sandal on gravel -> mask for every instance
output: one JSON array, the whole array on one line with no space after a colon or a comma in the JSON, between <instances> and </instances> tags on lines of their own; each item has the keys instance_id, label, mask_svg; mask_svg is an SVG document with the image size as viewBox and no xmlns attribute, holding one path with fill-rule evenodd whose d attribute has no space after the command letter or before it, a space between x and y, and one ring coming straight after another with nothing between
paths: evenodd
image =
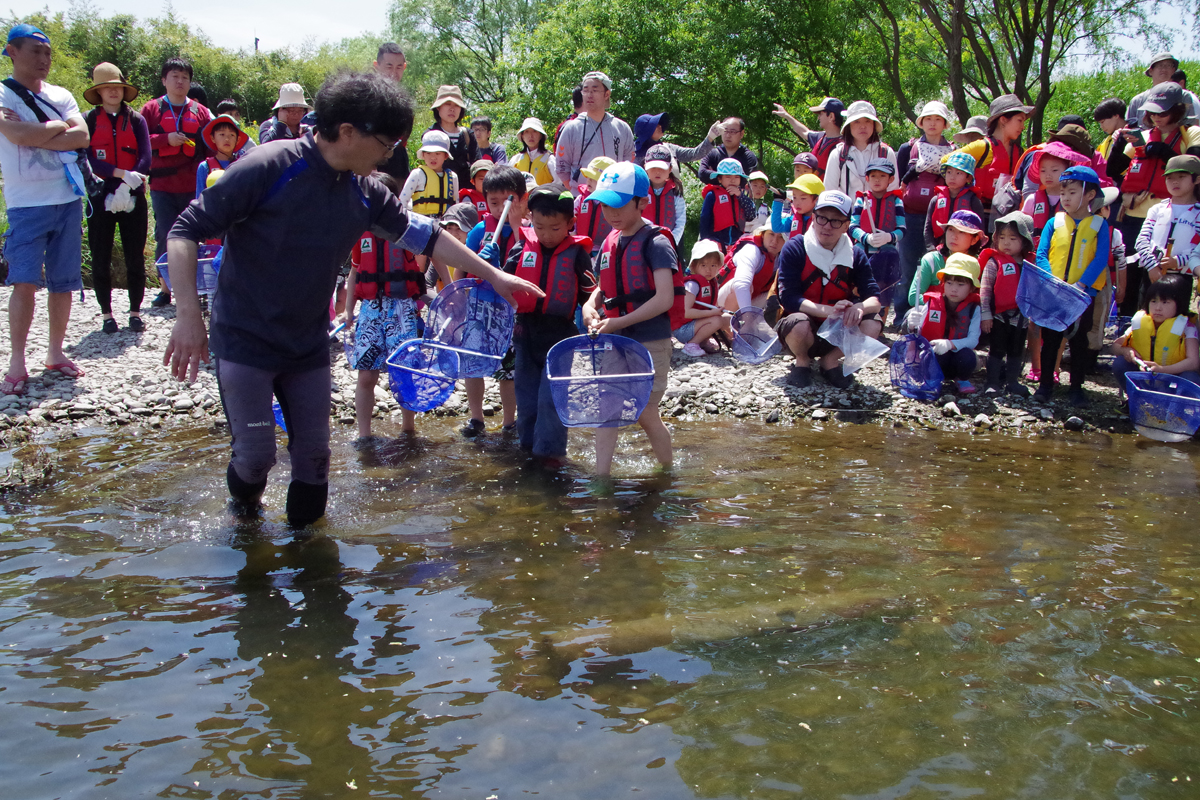
<instances>
[{"instance_id":1,"label":"sandal on gravel","mask_svg":"<svg viewBox=\"0 0 1200 800\"><path fill-rule=\"evenodd\" d=\"M28 373L21 376L15 376L10 373L5 375L2 382L0 382L0 394L7 395L24 395L27 389Z\"/></svg>"},{"instance_id":2,"label":"sandal on gravel","mask_svg":"<svg viewBox=\"0 0 1200 800\"><path fill-rule=\"evenodd\" d=\"M46 371L56 371L69 378L76 379L84 376L85 372L72 361L68 360L52 365L44 365Z\"/></svg>"}]
</instances>

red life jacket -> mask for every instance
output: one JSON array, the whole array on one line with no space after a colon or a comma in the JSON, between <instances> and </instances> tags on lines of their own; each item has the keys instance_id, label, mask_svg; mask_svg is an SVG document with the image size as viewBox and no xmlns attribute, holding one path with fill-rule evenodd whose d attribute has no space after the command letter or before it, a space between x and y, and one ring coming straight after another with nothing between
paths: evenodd
<instances>
[{"instance_id":1,"label":"red life jacket","mask_svg":"<svg viewBox=\"0 0 1200 800\"><path fill-rule=\"evenodd\" d=\"M812 223L812 214L804 215L798 214L793 210L790 232L792 236L805 234Z\"/></svg>"},{"instance_id":2,"label":"red life jacket","mask_svg":"<svg viewBox=\"0 0 1200 800\"><path fill-rule=\"evenodd\" d=\"M745 247L750 246L756 247L764 256L764 261L758 272L754 276L751 289L752 297L768 291L774 282L776 275L775 257L768 253L763 243L763 235L759 233L754 235L746 235L742 237L729 248L724 257L724 262L717 278L719 286L723 286L732 278L736 271L734 260L735 254Z\"/></svg>"},{"instance_id":3,"label":"red life jacket","mask_svg":"<svg viewBox=\"0 0 1200 800\"><path fill-rule=\"evenodd\" d=\"M472 187L460 189L459 196L460 202L468 202L472 204L481 217L488 211L486 200L483 194Z\"/></svg>"},{"instance_id":4,"label":"red life jacket","mask_svg":"<svg viewBox=\"0 0 1200 800\"><path fill-rule=\"evenodd\" d=\"M1135 156L1126 174L1121 186L1121 192L1136 194L1147 190L1155 197L1164 199L1170 196L1166 188L1164 171L1167 163L1159 159L1145 156L1145 147L1137 147L1135 151ZM1183 127L1176 130L1168 143L1175 156L1183 153ZM1156 127L1150 130L1147 139L1148 143L1162 141L1161 131Z\"/></svg>"},{"instance_id":5,"label":"red life jacket","mask_svg":"<svg viewBox=\"0 0 1200 800\"><path fill-rule=\"evenodd\" d=\"M740 211L740 205L738 200L730 195L724 188L715 184L704 185L702 192L702 199L710 194L714 194L714 202L712 207L713 215L713 230L715 234L733 227L737 227L739 223Z\"/></svg>"},{"instance_id":6,"label":"red life jacket","mask_svg":"<svg viewBox=\"0 0 1200 800\"><path fill-rule=\"evenodd\" d=\"M1015 259L997 250L989 248L982 251L979 257L979 263L986 266L990 258L997 261L997 272L994 286L992 290L993 314L999 314L1017 308L1016 295L1023 265Z\"/></svg>"},{"instance_id":7,"label":"red life jacket","mask_svg":"<svg viewBox=\"0 0 1200 800\"><path fill-rule=\"evenodd\" d=\"M941 238L945 231L945 226L954 212L962 210L971 210L970 197L979 195L974 186L964 187L955 198L949 198L949 188L943 185L936 188L931 225L935 239Z\"/></svg>"},{"instance_id":8,"label":"red life jacket","mask_svg":"<svg viewBox=\"0 0 1200 800\"><path fill-rule=\"evenodd\" d=\"M500 250L500 260L502 267L505 262L517 235L513 233L514 228L510 223L506 222L510 232L507 236L497 235L497 225L499 220L488 212L484 212L482 216L485 232L480 244L480 251L494 239L498 239L497 243Z\"/></svg>"},{"instance_id":9,"label":"red life jacket","mask_svg":"<svg viewBox=\"0 0 1200 800\"><path fill-rule=\"evenodd\" d=\"M829 156L837 145L842 141L842 136L831 138L823 132L812 147L811 151L817 159L819 176L823 179L825 174Z\"/></svg>"},{"instance_id":10,"label":"red life jacket","mask_svg":"<svg viewBox=\"0 0 1200 800\"><path fill-rule=\"evenodd\" d=\"M944 186L944 180L941 175L935 172L918 172L915 180L904 185L903 196L905 212L911 214L922 214L927 213L928 207L934 198L935 190L940 186ZM918 137L910 141L909 165L914 165L918 163L920 142Z\"/></svg>"},{"instance_id":11,"label":"red life jacket","mask_svg":"<svg viewBox=\"0 0 1200 800\"><path fill-rule=\"evenodd\" d=\"M820 305L832 305L843 299L854 300L858 294L853 278L852 266L846 265L835 265L829 276L813 265L806 251L804 265L799 282L799 293L803 298ZM784 309L791 313L798 309Z\"/></svg>"},{"instance_id":12,"label":"red life jacket","mask_svg":"<svg viewBox=\"0 0 1200 800\"><path fill-rule=\"evenodd\" d=\"M864 203L864 212L860 217L859 228L867 234L877 230L888 233L894 233L898 228L896 210L896 205L893 199L902 195L899 190L887 192L882 198L876 198L869 192L861 192L856 195L856 199L862 199ZM870 218L865 212L868 203L871 214ZM873 227L871 223L871 218L877 224Z\"/></svg>"},{"instance_id":13,"label":"red life jacket","mask_svg":"<svg viewBox=\"0 0 1200 800\"><path fill-rule=\"evenodd\" d=\"M355 297L360 300L372 300L383 296L401 299L413 299L424 294L426 287L424 271L417 263L413 254L394 243L368 233L363 234L352 253L352 263L357 271Z\"/></svg>"},{"instance_id":14,"label":"red life jacket","mask_svg":"<svg viewBox=\"0 0 1200 800\"><path fill-rule=\"evenodd\" d=\"M649 203L642 216L654 224L669 230L673 230L677 220L674 188L675 189L674 181L668 180L660 193L651 188L649 195Z\"/></svg>"},{"instance_id":15,"label":"red life jacket","mask_svg":"<svg viewBox=\"0 0 1200 800\"><path fill-rule=\"evenodd\" d=\"M612 230L611 226L603 216L601 209L602 205L586 199L591 192L586 186L581 188L581 192L575 201L575 233L590 238L594 243L603 242Z\"/></svg>"},{"instance_id":16,"label":"red life jacket","mask_svg":"<svg viewBox=\"0 0 1200 800\"><path fill-rule=\"evenodd\" d=\"M1014 168L1023 152L1019 142L1014 141L1010 148L1004 148L994 137L988 136L986 140L988 148L980 162L986 159L988 151L992 154L992 159L986 166L978 167L975 172L975 187L986 209L990 209L991 203L995 193L995 181L1002 175L1009 175L1011 179L1014 174Z\"/></svg>"},{"instance_id":17,"label":"red life jacket","mask_svg":"<svg viewBox=\"0 0 1200 800\"><path fill-rule=\"evenodd\" d=\"M195 154L195 145L201 126L199 111L199 104L194 100L189 98L179 118L179 125L177 129L175 115L167 97L159 97L160 110L157 130L150 130L150 134L163 134L178 132L188 135L192 141L182 146L176 147L168 146L160 147L157 152L158 157L166 157L182 153L190 157Z\"/></svg>"},{"instance_id":18,"label":"red life jacket","mask_svg":"<svg viewBox=\"0 0 1200 800\"><path fill-rule=\"evenodd\" d=\"M515 275L536 284L546 295L541 299L526 293L517 294L517 313L538 313L569 318L573 318L578 301L579 281L575 270L576 252L574 248L579 247L590 257L592 241L584 236L568 235L555 249L548 259L543 258L543 250L532 228L521 228L521 236L524 244Z\"/></svg>"},{"instance_id":19,"label":"red life jacket","mask_svg":"<svg viewBox=\"0 0 1200 800\"><path fill-rule=\"evenodd\" d=\"M970 323L974 310L979 307L980 297L978 293L972 293L952 311L947 311L945 297L941 292L926 292L923 299L929 306L921 330L921 335L928 340L943 339L952 340L966 338L970 329Z\"/></svg>"},{"instance_id":20,"label":"red life jacket","mask_svg":"<svg viewBox=\"0 0 1200 800\"><path fill-rule=\"evenodd\" d=\"M715 278L710 281L696 274L691 274L686 277L685 285L687 281L693 281L697 283L699 288L696 297L696 301L708 304L716 307L720 285L719 278Z\"/></svg>"},{"instance_id":21,"label":"red life jacket","mask_svg":"<svg viewBox=\"0 0 1200 800\"><path fill-rule=\"evenodd\" d=\"M1034 221L1033 236L1033 243L1036 249L1039 243L1041 233L1047 223L1058 211L1058 206L1050 203L1048 195L1044 190L1039 188L1035 193L1032 217Z\"/></svg>"},{"instance_id":22,"label":"red life jacket","mask_svg":"<svg viewBox=\"0 0 1200 800\"><path fill-rule=\"evenodd\" d=\"M89 146L95 158L111 165L115 168L130 171L137 165L138 151L136 135L130 123L130 110L124 107L118 115L119 122L115 128L110 117L100 106L88 113L94 124Z\"/></svg>"},{"instance_id":23,"label":"red life jacket","mask_svg":"<svg viewBox=\"0 0 1200 800\"><path fill-rule=\"evenodd\" d=\"M669 230L650 224L645 224L622 247L620 230L611 231L601 246L599 266L599 284L604 297L604 314L611 319L628 314L655 296L656 290L652 271L647 264L644 253L645 244L655 235L662 234L674 249L675 243ZM671 329L675 330L687 320L683 317L684 271L676 269L673 274L675 300L669 312Z\"/></svg>"}]
</instances>

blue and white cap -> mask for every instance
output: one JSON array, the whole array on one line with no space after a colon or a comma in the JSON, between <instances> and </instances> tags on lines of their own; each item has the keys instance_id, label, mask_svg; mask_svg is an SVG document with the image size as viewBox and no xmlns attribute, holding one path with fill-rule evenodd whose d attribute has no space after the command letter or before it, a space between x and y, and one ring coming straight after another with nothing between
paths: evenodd
<instances>
[{"instance_id":1,"label":"blue and white cap","mask_svg":"<svg viewBox=\"0 0 1200 800\"><path fill-rule=\"evenodd\" d=\"M723 176L738 176L744 181L748 180L748 176L744 172L741 164L737 159L731 158L725 158L719 162L717 170L710 173L711 180L717 180Z\"/></svg>"},{"instance_id":2,"label":"blue and white cap","mask_svg":"<svg viewBox=\"0 0 1200 800\"><path fill-rule=\"evenodd\" d=\"M1093 184L1099 187L1099 178L1096 172L1090 167L1078 166L1072 166L1063 172L1060 177L1060 182L1077 181L1087 184Z\"/></svg>"},{"instance_id":3,"label":"blue and white cap","mask_svg":"<svg viewBox=\"0 0 1200 800\"><path fill-rule=\"evenodd\" d=\"M29 38L50 46L50 41L47 35L40 29L31 24L23 23L15 26L9 31L6 42L10 43L19 38Z\"/></svg>"},{"instance_id":4,"label":"blue and white cap","mask_svg":"<svg viewBox=\"0 0 1200 800\"><path fill-rule=\"evenodd\" d=\"M605 169L598 181L596 190L587 198L598 203L615 208L621 208L634 199L648 196L650 183L647 174L643 168L630 162L620 162Z\"/></svg>"}]
</instances>

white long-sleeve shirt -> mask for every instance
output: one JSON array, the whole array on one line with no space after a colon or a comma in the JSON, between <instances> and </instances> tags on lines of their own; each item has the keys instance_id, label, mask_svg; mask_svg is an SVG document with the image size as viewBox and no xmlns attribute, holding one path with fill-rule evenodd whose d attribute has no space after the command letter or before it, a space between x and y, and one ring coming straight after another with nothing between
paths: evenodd
<instances>
[{"instance_id":1,"label":"white long-sleeve shirt","mask_svg":"<svg viewBox=\"0 0 1200 800\"><path fill-rule=\"evenodd\" d=\"M753 305L753 281L758 272L765 267L765 255L758 247L746 245L740 248L733 256L733 261L735 268L734 274L720 291L718 297L719 304L723 306L730 293L734 295L739 309Z\"/></svg>"},{"instance_id":2,"label":"white long-sleeve shirt","mask_svg":"<svg viewBox=\"0 0 1200 800\"><path fill-rule=\"evenodd\" d=\"M892 179L888 186L889 192L899 188L899 180L896 154L891 147L883 143L870 143L864 151L844 141L836 146L829 156L824 183L825 189L841 191L853 199L857 193L866 191L865 174L868 163L881 157L885 158L891 163L893 170Z\"/></svg>"},{"instance_id":3,"label":"white long-sleeve shirt","mask_svg":"<svg viewBox=\"0 0 1200 800\"><path fill-rule=\"evenodd\" d=\"M1140 265L1147 270L1158 266L1158 256L1165 253L1168 241L1172 243L1171 254L1177 258L1183 271L1193 272L1200 267L1200 203L1176 204L1167 199L1151 207L1143 223L1136 241L1136 249Z\"/></svg>"}]
</instances>

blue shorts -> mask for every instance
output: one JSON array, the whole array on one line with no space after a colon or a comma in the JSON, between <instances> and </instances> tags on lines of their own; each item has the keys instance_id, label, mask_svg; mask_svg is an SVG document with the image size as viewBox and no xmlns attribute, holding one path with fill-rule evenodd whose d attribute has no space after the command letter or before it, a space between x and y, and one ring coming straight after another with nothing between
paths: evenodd
<instances>
[{"instance_id":1,"label":"blue shorts","mask_svg":"<svg viewBox=\"0 0 1200 800\"><path fill-rule=\"evenodd\" d=\"M422 337L422 327L415 300L384 297L378 300L363 300L358 303L353 348L348 359L353 369L379 371L386 370L386 360L402 342Z\"/></svg>"},{"instance_id":2,"label":"blue shorts","mask_svg":"<svg viewBox=\"0 0 1200 800\"><path fill-rule=\"evenodd\" d=\"M696 324L695 320L688 320L673 332L674 338L684 344L691 342L695 335L695 330Z\"/></svg>"},{"instance_id":3,"label":"blue shorts","mask_svg":"<svg viewBox=\"0 0 1200 800\"><path fill-rule=\"evenodd\" d=\"M14 208L8 209L8 229L5 235L4 254L10 264L6 285L33 284L54 293L65 293L82 289L81 264L83 205L81 201L72 201L64 204Z\"/></svg>"}]
</instances>

